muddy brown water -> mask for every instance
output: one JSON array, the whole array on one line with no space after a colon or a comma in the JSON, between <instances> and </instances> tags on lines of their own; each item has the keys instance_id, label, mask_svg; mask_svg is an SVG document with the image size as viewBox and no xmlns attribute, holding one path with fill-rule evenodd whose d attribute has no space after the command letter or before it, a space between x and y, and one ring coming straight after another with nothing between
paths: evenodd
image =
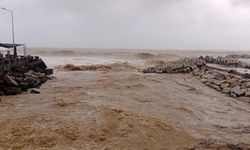
<instances>
[{"instance_id":1,"label":"muddy brown water","mask_svg":"<svg viewBox=\"0 0 250 150\"><path fill-rule=\"evenodd\" d=\"M17 96L1 97L0 108L0 149L171 149L180 149L191 148L200 143L203 139L208 140L212 139L219 143L228 143L233 144L246 143L250 143L250 104L242 102L224 95L203 85L198 79L190 74L143 74L133 70L110 70L108 71L79 71L75 72L69 71L59 71L55 73L56 79L51 80L42 86L39 90L42 94L34 95L28 92Z\"/></svg>"}]
</instances>

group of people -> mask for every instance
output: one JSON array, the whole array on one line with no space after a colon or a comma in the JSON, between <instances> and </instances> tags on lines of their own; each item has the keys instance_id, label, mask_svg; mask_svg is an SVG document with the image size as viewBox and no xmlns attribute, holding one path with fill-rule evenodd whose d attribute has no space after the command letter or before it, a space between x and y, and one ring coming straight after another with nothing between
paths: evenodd
<instances>
[{"instance_id":1,"label":"group of people","mask_svg":"<svg viewBox=\"0 0 250 150\"><path fill-rule=\"evenodd\" d=\"M9 49L6 51L6 55L4 55L5 53L4 54L5 51L4 50L0 51L0 58L8 57L12 54L10 54L10 50Z\"/></svg>"}]
</instances>

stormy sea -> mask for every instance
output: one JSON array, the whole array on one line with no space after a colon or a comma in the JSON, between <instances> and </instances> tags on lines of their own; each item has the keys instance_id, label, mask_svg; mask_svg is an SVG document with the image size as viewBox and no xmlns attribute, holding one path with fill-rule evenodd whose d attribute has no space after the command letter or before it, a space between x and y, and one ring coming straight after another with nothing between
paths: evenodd
<instances>
[{"instance_id":1,"label":"stormy sea","mask_svg":"<svg viewBox=\"0 0 250 150\"><path fill-rule=\"evenodd\" d=\"M250 141L250 104L228 96L205 85L195 76L190 73L171 74L144 74L142 69L168 63L186 57L196 57L208 55L213 56L225 56L233 52L227 51L187 51L165 50L128 50L106 49L58 49L34 48L28 50L28 54L37 55L41 57L49 67L54 69L54 78L41 86L39 94L24 93L20 95L8 97L3 95L0 105L0 118L1 126L0 147L6 148L11 144L13 149L111 149L167 149L219 149L244 148Z\"/></svg>"}]
</instances>

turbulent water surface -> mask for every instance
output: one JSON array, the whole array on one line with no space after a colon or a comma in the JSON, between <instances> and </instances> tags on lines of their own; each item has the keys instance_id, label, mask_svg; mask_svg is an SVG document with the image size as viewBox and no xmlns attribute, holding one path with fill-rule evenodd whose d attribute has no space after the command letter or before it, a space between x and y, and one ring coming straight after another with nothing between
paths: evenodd
<instances>
[{"instance_id":1,"label":"turbulent water surface","mask_svg":"<svg viewBox=\"0 0 250 150\"><path fill-rule=\"evenodd\" d=\"M199 80L189 74L165 74L161 75L155 74L142 74L140 70L146 67L164 63L188 55L180 52L169 51L95 50L35 50L33 53L41 56L50 67L56 67L55 78L41 87L39 95L33 95L27 92L21 95L8 97L1 97L0 108L0 149L114 149L183 149L187 148L224 149L231 149L233 144L250 144L250 104L242 102L224 95L203 85ZM203 52L193 52L192 56L199 55ZM221 52L213 55L226 54Z\"/></svg>"}]
</instances>

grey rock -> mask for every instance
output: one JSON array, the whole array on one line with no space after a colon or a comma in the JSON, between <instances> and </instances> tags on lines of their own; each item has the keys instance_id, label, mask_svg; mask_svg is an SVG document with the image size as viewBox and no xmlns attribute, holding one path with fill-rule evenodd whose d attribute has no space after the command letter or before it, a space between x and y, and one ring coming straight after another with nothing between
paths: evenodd
<instances>
[{"instance_id":1,"label":"grey rock","mask_svg":"<svg viewBox=\"0 0 250 150\"><path fill-rule=\"evenodd\" d=\"M237 94L239 96L244 96L247 90L246 89L242 89L240 90L235 92L235 94Z\"/></svg>"},{"instance_id":2,"label":"grey rock","mask_svg":"<svg viewBox=\"0 0 250 150\"><path fill-rule=\"evenodd\" d=\"M7 74L4 78L4 80L7 84L15 86L18 86L18 83L8 75Z\"/></svg>"},{"instance_id":3,"label":"grey rock","mask_svg":"<svg viewBox=\"0 0 250 150\"><path fill-rule=\"evenodd\" d=\"M215 80L216 79L206 79L208 83L209 82L213 83Z\"/></svg>"},{"instance_id":4,"label":"grey rock","mask_svg":"<svg viewBox=\"0 0 250 150\"><path fill-rule=\"evenodd\" d=\"M20 81L19 86L23 91L25 91L29 88L29 84L25 82L21 82Z\"/></svg>"},{"instance_id":5,"label":"grey rock","mask_svg":"<svg viewBox=\"0 0 250 150\"><path fill-rule=\"evenodd\" d=\"M246 97L250 97L250 91L247 91L245 94Z\"/></svg>"},{"instance_id":6,"label":"grey rock","mask_svg":"<svg viewBox=\"0 0 250 150\"><path fill-rule=\"evenodd\" d=\"M4 92L5 95L16 95L21 93L21 88L17 87L7 87L5 91Z\"/></svg>"},{"instance_id":7,"label":"grey rock","mask_svg":"<svg viewBox=\"0 0 250 150\"><path fill-rule=\"evenodd\" d=\"M206 74L208 75L204 75L204 78L209 79L210 79L210 80L215 78L215 75L211 74Z\"/></svg>"},{"instance_id":8,"label":"grey rock","mask_svg":"<svg viewBox=\"0 0 250 150\"><path fill-rule=\"evenodd\" d=\"M225 82L224 80L214 80L213 83L214 84L218 86L219 86Z\"/></svg>"},{"instance_id":9,"label":"grey rock","mask_svg":"<svg viewBox=\"0 0 250 150\"><path fill-rule=\"evenodd\" d=\"M240 84L238 80L239 79L233 78L232 78L229 80L226 81L231 85L229 86L234 87Z\"/></svg>"},{"instance_id":10,"label":"grey rock","mask_svg":"<svg viewBox=\"0 0 250 150\"><path fill-rule=\"evenodd\" d=\"M224 89L225 88L229 87L230 85L230 84L226 82L227 83L223 83L219 86Z\"/></svg>"},{"instance_id":11,"label":"grey rock","mask_svg":"<svg viewBox=\"0 0 250 150\"><path fill-rule=\"evenodd\" d=\"M22 90L24 91L28 89L29 88L35 87L39 87L42 83L46 82L48 79L47 75L45 74L47 70L47 74L53 73L53 70L51 69L46 70L47 66L45 64L42 60L37 57L28 56L26 57L15 58L10 61L9 58L3 58L3 61L0 62L0 95L11 95L20 94Z\"/></svg>"},{"instance_id":12,"label":"grey rock","mask_svg":"<svg viewBox=\"0 0 250 150\"><path fill-rule=\"evenodd\" d=\"M226 75L224 76L226 80L230 80L232 78L228 75Z\"/></svg>"},{"instance_id":13,"label":"grey rock","mask_svg":"<svg viewBox=\"0 0 250 150\"><path fill-rule=\"evenodd\" d=\"M234 93L238 96L244 96L247 91L246 89L241 89L239 85L235 87L230 90L231 93Z\"/></svg>"},{"instance_id":14,"label":"grey rock","mask_svg":"<svg viewBox=\"0 0 250 150\"><path fill-rule=\"evenodd\" d=\"M236 98L238 96L234 93L230 93L230 96L234 98Z\"/></svg>"},{"instance_id":15,"label":"grey rock","mask_svg":"<svg viewBox=\"0 0 250 150\"><path fill-rule=\"evenodd\" d=\"M38 86L39 86L39 82L40 82L37 78L27 77L25 80L26 84L27 82L30 88L34 88Z\"/></svg>"},{"instance_id":16,"label":"grey rock","mask_svg":"<svg viewBox=\"0 0 250 150\"><path fill-rule=\"evenodd\" d=\"M221 92L225 94L228 94L230 92L230 88L226 87L227 88L223 88Z\"/></svg>"},{"instance_id":17,"label":"grey rock","mask_svg":"<svg viewBox=\"0 0 250 150\"><path fill-rule=\"evenodd\" d=\"M45 72L46 75L50 75L53 74L53 69L46 69Z\"/></svg>"},{"instance_id":18,"label":"grey rock","mask_svg":"<svg viewBox=\"0 0 250 150\"><path fill-rule=\"evenodd\" d=\"M250 88L250 82L246 82L245 85L247 88Z\"/></svg>"},{"instance_id":19,"label":"grey rock","mask_svg":"<svg viewBox=\"0 0 250 150\"><path fill-rule=\"evenodd\" d=\"M205 73L202 69L198 74L198 76L202 77Z\"/></svg>"},{"instance_id":20,"label":"grey rock","mask_svg":"<svg viewBox=\"0 0 250 150\"><path fill-rule=\"evenodd\" d=\"M36 90L32 89L30 92L30 93L35 94L40 94L40 92Z\"/></svg>"},{"instance_id":21,"label":"grey rock","mask_svg":"<svg viewBox=\"0 0 250 150\"><path fill-rule=\"evenodd\" d=\"M234 93L240 90L240 86L238 86L240 85L236 86L230 89L231 90L229 91Z\"/></svg>"},{"instance_id":22,"label":"grey rock","mask_svg":"<svg viewBox=\"0 0 250 150\"><path fill-rule=\"evenodd\" d=\"M213 83L207 81L203 83L207 86L209 86Z\"/></svg>"},{"instance_id":23,"label":"grey rock","mask_svg":"<svg viewBox=\"0 0 250 150\"><path fill-rule=\"evenodd\" d=\"M201 79L200 81L203 83L207 82L207 79Z\"/></svg>"},{"instance_id":24,"label":"grey rock","mask_svg":"<svg viewBox=\"0 0 250 150\"><path fill-rule=\"evenodd\" d=\"M34 73L34 71L32 70L30 70L23 75L28 76L32 76Z\"/></svg>"},{"instance_id":25,"label":"grey rock","mask_svg":"<svg viewBox=\"0 0 250 150\"><path fill-rule=\"evenodd\" d=\"M207 82L204 84L211 88L216 89L214 90L220 91L222 89L220 87L210 82Z\"/></svg>"}]
</instances>

